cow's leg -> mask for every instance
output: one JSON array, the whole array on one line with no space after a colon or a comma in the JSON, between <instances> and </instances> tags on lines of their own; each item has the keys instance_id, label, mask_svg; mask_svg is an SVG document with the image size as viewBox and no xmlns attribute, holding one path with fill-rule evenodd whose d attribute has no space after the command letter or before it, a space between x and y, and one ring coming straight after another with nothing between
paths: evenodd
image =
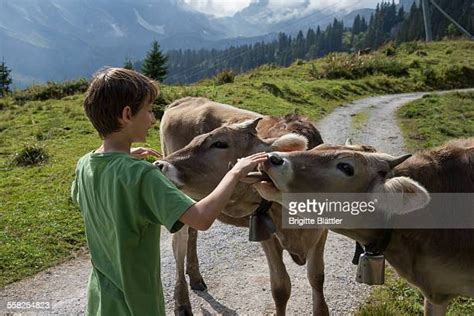
<instances>
[{"instance_id":1,"label":"cow's leg","mask_svg":"<svg viewBox=\"0 0 474 316\"><path fill-rule=\"evenodd\" d=\"M308 254L308 261L307 272L308 278L312 288L313 312L314 315L329 315L328 307L325 301L323 289L324 281L324 248L327 236L327 230L322 231L319 239L316 243L310 250Z\"/></svg>"},{"instance_id":2,"label":"cow's leg","mask_svg":"<svg viewBox=\"0 0 474 316\"><path fill-rule=\"evenodd\" d=\"M203 291L207 289L207 286L204 281L200 273L199 267L199 263L197 253L197 239L198 233L196 229L189 227L188 232L187 252L186 259L186 271L189 276L190 280L190 285L193 290Z\"/></svg>"},{"instance_id":3,"label":"cow's leg","mask_svg":"<svg viewBox=\"0 0 474 316\"><path fill-rule=\"evenodd\" d=\"M172 244L173 250L176 266L176 281L174 294L175 304L175 315L192 315L192 311L189 296L185 275L185 259L187 246L188 234L188 226L184 226L184 227L174 234L172 238Z\"/></svg>"},{"instance_id":4,"label":"cow's leg","mask_svg":"<svg viewBox=\"0 0 474 316\"><path fill-rule=\"evenodd\" d=\"M286 311L286 306L291 293L291 282L283 261L283 250L277 238L273 236L270 240L265 241L261 243L266 256L269 267L272 295L275 303L277 315L285 315Z\"/></svg>"},{"instance_id":5,"label":"cow's leg","mask_svg":"<svg viewBox=\"0 0 474 316\"><path fill-rule=\"evenodd\" d=\"M424 301L424 315L427 316L443 316L446 314L447 308L449 302L448 302L444 304L434 304L425 298Z\"/></svg>"}]
</instances>

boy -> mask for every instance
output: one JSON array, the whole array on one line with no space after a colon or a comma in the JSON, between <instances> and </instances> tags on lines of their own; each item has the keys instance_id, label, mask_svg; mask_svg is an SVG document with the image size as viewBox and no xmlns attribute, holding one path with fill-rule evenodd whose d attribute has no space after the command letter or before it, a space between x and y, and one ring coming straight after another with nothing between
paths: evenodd
<instances>
[{"instance_id":1,"label":"boy","mask_svg":"<svg viewBox=\"0 0 474 316\"><path fill-rule=\"evenodd\" d=\"M160 272L160 229L162 224L171 232L177 231L185 224L200 230L208 229L229 200L237 182L267 158L265 153L256 154L239 160L210 195L198 202L192 200L181 192L162 175L160 171L148 162L135 158L150 155L160 156L152 149L132 149L131 144L135 142L145 142L148 129L156 122L152 109L152 104L159 92L150 79L134 71L118 68L109 68L95 74L87 92L84 104L86 114L103 140L100 148L82 157L78 162L71 192L73 200L79 204L85 223L85 230L93 267L89 282L87 315L165 315Z\"/></svg>"}]
</instances>

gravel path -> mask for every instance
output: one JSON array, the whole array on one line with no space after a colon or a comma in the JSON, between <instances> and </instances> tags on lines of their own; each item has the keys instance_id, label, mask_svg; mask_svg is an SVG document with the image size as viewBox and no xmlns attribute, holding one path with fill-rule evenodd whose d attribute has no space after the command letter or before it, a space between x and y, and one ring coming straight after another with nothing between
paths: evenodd
<instances>
[{"instance_id":1,"label":"gravel path","mask_svg":"<svg viewBox=\"0 0 474 316\"><path fill-rule=\"evenodd\" d=\"M194 313L203 315L218 314L266 314L275 312L270 287L269 275L265 257L258 243L248 242L248 230L227 226L217 222L208 232L201 233L197 243L203 277L208 285L208 292L190 292ZM403 153L404 147L403 139L393 115L395 109L406 103L423 96L423 92L366 98L340 107L317 124L325 142L334 143L343 143L347 137L352 137L354 143L363 143L370 144L382 151L393 154ZM0 312L6 312L6 301L49 301L53 307L47 314L83 314L86 298L87 281L90 270L89 258L85 255L81 257L44 271L32 277L7 286L0 291ZM325 291L326 299L332 314L351 314L370 293L369 287L354 282L356 267L351 264L354 243L345 237L330 233L327 241L325 253L325 268L326 272ZM284 258L292 283L292 293L287 310L290 315L307 314L311 311L311 288L306 278L306 267L296 266L286 252ZM175 267L171 249L170 234L163 230L161 243L162 255L162 271L167 313L173 314L173 295ZM359 130L352 130L352 116L360 112L367 112L368 118L365 126Z\"/></svg>"}]
</instances>

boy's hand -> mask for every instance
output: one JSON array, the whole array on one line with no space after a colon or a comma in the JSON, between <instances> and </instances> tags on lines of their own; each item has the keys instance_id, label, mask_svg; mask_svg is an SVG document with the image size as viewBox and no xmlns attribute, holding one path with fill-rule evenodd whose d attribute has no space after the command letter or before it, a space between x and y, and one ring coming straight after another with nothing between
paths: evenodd
<instances>
[{"instance_id":1,"label":"boy's hand","mask_svg":"<svg viewBox=\"0 0 474 316\"><path fill-rule=\"evenodd\" d=\"M235 172L239 180L247 176L248 173L255 169L258 164L264 162L268 159L268 154L264 152L260 152L243 158L238 159L236 164L235 164L231 170L231 172Z\"/></svg>"},{"instance_id":2,"label":"boy's hand","mask_svg":"<svg viewBox=\"0 0 474 316\"><path fill-rule=\"evenodd\" d=\"M130 154L135 157L140 159L145 158L148 156L153 156L158 158L162 158L162 155L157 151L153 149L149 148L139 147L135 147L137 148L131 148L130 150Z\"/></svg>"}]
</instances>

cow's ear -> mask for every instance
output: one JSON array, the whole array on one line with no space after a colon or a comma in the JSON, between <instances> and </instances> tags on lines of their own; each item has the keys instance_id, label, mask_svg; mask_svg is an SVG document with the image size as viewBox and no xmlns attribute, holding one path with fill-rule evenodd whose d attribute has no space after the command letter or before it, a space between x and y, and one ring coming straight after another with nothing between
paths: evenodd
<instances>
[{"instance_id":1,"label":"cow's ear","mask_svg":"<svg viewBox=\"0 0 474 316\"><path fill-rule=\"evenodd\" d=\"M404 214L426 207L430 201L430 196L426 189L417 182L410 178L401 176L399 177L390 178L374 188L374 196L377 200L377 207L387 212L394 214Z\"/></svg>"},{"instance_id":2,"label":"cow's ear","mask_svg":"<svg viewBox=\"0 0 474 316\"><path fill-rule=\"evenodd\" d=\"M271 145L273 151L287 152L292 151L303 151L307 149L308 145L308 139L301 135L293 133L289 133L282 136L276 139Z\"/></svg>"}]
</instances>

